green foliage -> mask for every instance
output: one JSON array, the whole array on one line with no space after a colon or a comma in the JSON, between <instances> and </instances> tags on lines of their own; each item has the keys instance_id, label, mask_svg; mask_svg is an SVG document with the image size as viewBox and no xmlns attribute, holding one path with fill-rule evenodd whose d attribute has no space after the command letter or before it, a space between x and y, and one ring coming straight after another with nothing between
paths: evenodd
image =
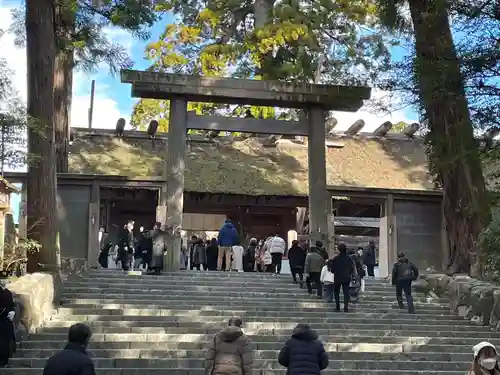
<instances>
[{"instance_id":1,"label":"green foliage","mask_svg":"<svg viewBox=\"0 0 500 375\"><path fill-rule=\"evenodd\" d=\"M389 65L388 45L392 41L380 33L373 21L376 10L374 1L349 0L333 1L315 1L306 6L295 0L283 2L269 0L252 3L244 0L207 1L170 0L170 9L180 16L177 23L168 25L160 38L146 47L146 57L151 63L150 69L155 71L182 73L207 76L244 78L356 85L373 84L379 75L384 73ZM145 104L140 101L134 111L133 122L136 126L157 117L166 116L165 104L159 104L156 109L149 101ZM201 113L213 112L232 115L233 110L221 105L213 106L203 105ZM276 116L273 109L252 109L260 117Z\"/></svg>"},{"instance_id":2,"label":"green foliage","mask_svg":"<svg viewBox=\"0 0 500 375\"><path fill-rule=\"evenodd\" d=\"M467 97L469 110L475 129L483 131L500 127L500 74L500 18L495 8L495 2L488 0L454 0L449 3L449 10L454 22L452 22L455 46L464 81L464 87ZM406 25L392 24L394 17L401 17L400 12L397 16L391 13L398 8L386 10L382 7L378 9L382 14L382 21L410 37L407 46L408 54L399 61L392 64L391 72L382 85L387 89L398 93L402 101L420 110L418 85L415 79L414 68L418 58L415 53L412 36L413 30ZM397 3L402 4L406 1L384 0L379 0L380 3Z\"/></svg>"},{"instance_id":3,"label":"green foliage","mask_svg":"<svg viewBox=\"0 0 500 375\"><path fill-rule=\"evenodd\" d=\"M404 130L409 124L403 121L400 121L400 122L393 124L392 129L391 127L391 132L398 133L402 133Z\"/></svg>"},{"instance_id":4,"label":"green foliage","mask_svg":"<svg viewBox=\"0 0 500 375\"><path fill-rule=\"evenodd\" d=\"M20 271L21 267L23 267L27 264L28 256L32 256L40 252L41 246L39 242L31 239L19 239L17 244L14 238L6 238L4 249L4 254L3 258L0 258L0 278L10 277Z\"/></svg>"},{"instance_id":5,"label":"green foliage","mask_svg":"<svg viewBox=\"0 0 500 375\"><path fill-rule=\"evenodd\" d=\"M55 31L58 37L58 48L74 52L75 60L75 67L88 72L94 71L99 65L104 63L109 67L110 73L114 74L122 69L128 69L133 66L133 62L129 56L125 47L113 41L113 35L107 32L109 27L114 26L122 28L138 38L145 40L151 35L146 31L159 19L164 8L161 6L161 2L153 2L138 0L130 0L125 2L120 0L102 0L100 6L94 5L95 1L87 0L58 0L57 4L62 15L62 19L56 19ZM25 12L24 5L12 11L13 22L9 29L16 37L15 41L18 46L24 46L26 42Z\"/></svg>"},{"instance_id":6,"label":"green foliage","mask_svg":"<svg viewBox=\"0 0 500 375\"><path fill-rule=\"evenodd\" d=\"M481 250L481 262L483 265L485 274L493 277L496 281L500 281L500 206L493 207L491 221L487 227L483 229L479 237L479 243Z\"/></svg>"},{"instance_id":7,"label":"green foliage","mask_svg":"<svg viewBox=\"0 0 500 375\"><path fill-rule=\"evenodd\" d=\"M27 157L26 150L27 139L26 134L27 128L26 111L17 93L14 89L11 78L15 75L8 67L5 59L1 58L0 61L0 157L1 163L0 167L2 172L7 168L15 169L24 165ZM2 32L0 29L0 37Z\"/></svg>"}]
</instances>

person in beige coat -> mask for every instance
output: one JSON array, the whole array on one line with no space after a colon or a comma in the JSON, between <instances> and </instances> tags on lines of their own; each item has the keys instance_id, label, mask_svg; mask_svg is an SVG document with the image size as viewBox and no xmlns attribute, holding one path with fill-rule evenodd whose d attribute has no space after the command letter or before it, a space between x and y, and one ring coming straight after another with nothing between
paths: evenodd
<instances>
[{"instance_id":1,"label":"person in beige coat","mask_svg":"<svg viewBox=\"0 0 500 375\"><path fill-rule=\"evenodd\" d=\"M241 318L230 318L228 326L217 333L214 337L207 352L205 367L205 375L251 375L253 362L253 353L250 347L250 340L243 332L241 328L243 323Z\"/></svg>"}]
</instances>

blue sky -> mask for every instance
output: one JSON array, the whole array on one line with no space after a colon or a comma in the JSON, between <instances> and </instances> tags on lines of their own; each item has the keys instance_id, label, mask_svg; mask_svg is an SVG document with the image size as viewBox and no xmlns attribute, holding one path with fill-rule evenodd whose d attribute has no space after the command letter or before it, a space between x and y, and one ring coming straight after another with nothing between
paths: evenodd
<instances>
[{"instance_id":1,"label":"blue sky","mask_svg":"<svg viewBox=\"0 0 500 375\"><path fill-rule=\"evenodd\" d=\"M96 81L95 108L93 126L97 128L114 128L118 118L123 117L129 121L134 104L139 100L130 96L130 86L120 82L119 75L111 77L106 67L102 66L94 73L90 75L80 72L75 73L73 92L73 104L71 114L71 126L87 127L87 113L90 100L90 88L92 79ZM344 130L361 117L366 123L364 131L372 131L383 122L388 120L393 122L404 121L409 122L418 120L416 113L410 108L402 108L391 113L375 113L368 104L356 113L335 112L335 116L338 121L337 129ZM0 57L5 58L15 75L13 81L22 99L26 98L26 51L18 48L13 44L13 35L5 34L0 40ZM110 39L125 46L135 63L135 69L140 70L146 69L149 65L148 61L144 59L144 50L148 42L132 38L129 34L119 29L108 29L107 34ZM11 22L10 10L22 4L20 0L0 0L0 28L7 29ZM163 32L166 24L171 23L174 15L164 15L166 16L151 29L151 40L156 40ZM20 197L15 194L12 198L12 208L17 222ZM397 107L392 98L385 93L375 91L373 95L376 99L390 101ZM400 59L404 54L404 50L396 47L393 51L393 58Z\"/></svg>"},{"instance_id":2,"label":"blue sky","mask_svg":"<svg viewBox=\"0 0 500 375\"><path fill-rule=\"evenodd\" d=\"M129 85L121 84L119 76L110 76L106 67L102 66L98 71L90 75L79 72L75 73L73 92L73 104L71 114L71 126L87 127L87 116L90 99L90 88L92 79L96 80L96 90L93 126L97 128L114 128L118 118L123 117L128 121L137 99L131 98ZM355 113L336 112L335 116L338 121L337 129L344 130L361 117L366 123L364 131L372 131L383 122L389 120L393 122L404 121L418 121L418 116L409 108L402 108L391 113L375 113L368 102L361 110ZM15 80L16 86L23 98L26 94L26 60L25 51L16 48L13 44L13 37L7 33L0 41L0 56L6 58L16 75ZM144 51L147 41L137 40L121 29L108 29L107 33L109 38L124 45L135 62L135 69L144 69L148 67L148 61L144 59ZM0 23L5 29L10 23L10 9L19 5L20 0L0 0ZM151 29L151 40L156 40L163 31L166 24L172 22L172 15L167 15ZM397 109L398 105L394 103L394 98L390 98L387 92L374 91L373 98L393 103ZM395 48L393 57L398 58L403 54Z\"/></svg>"}]
</instances>

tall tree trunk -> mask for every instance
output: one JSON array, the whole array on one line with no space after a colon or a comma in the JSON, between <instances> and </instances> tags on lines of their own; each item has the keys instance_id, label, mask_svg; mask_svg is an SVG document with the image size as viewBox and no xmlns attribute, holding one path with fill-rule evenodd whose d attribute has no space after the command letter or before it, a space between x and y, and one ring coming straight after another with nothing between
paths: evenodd
<instances>
[{"instance_id":1,"label":"tall tree trunk","mask_svg":"<svg viewBox=\"0 0 500 375\"><path fill-rule=\"evenodd\" d=\"M56 271L58 267L58 254L56 246L56 185L54 134L54 103L53 99L54 87L54 63L56 51L54 29L54 2L50 0L26 0L27 61L27 80L28 86L27 111L31 122L36 129L30 128L28 132L28 152L32 159L28 165L27 184L27 207L28 237L40 242L41 248L39 252L29 257L28 266L28 271L32 272L42 268L49 271Z\"/></svg>"},{"instance_id":2,"label":"tall tree trunk","mask_svg":"<svg viewBox=\"0 0 500 375\"><path fill-rule=\"evenodd\" d=\"M73 71L74 62L73 47L71 44L72 33L74 30L74 13L71 2L64 0L59 0L56 5L55 18L57 47L55 63L54 86L54 120L55 134L56 156L56 172L68 173L68 154L70 127L70 117L72 97Z\"/></svg>"},{"instance_id":3,"label":"tall tree trunk","mask_svg":"<svg viewBox=\"0 0 500 375\"><path fill-rule=\"evenodd\" d=\"M71 52L60 50L57 53L55 61L54 88L54 121L55 135L56 157L56 171L59 173L68 173L68 155L70 127L70 115L72 99L73 65L73 57Z\"/></svg>"},{"instance_id":4,"label":"tall tree trunk","mask_svg":"<svg viewBox=\"0 0 500 375\"><path fill-rule=\"evenodd\" d=\"M415 31L417 60L415 66L422 104L429 122L430 132L429 139L431 164L439 176L443 189L443 207L450 247L450 255L449 272L462 272L473 273L477 271L479 252L477 237L489 220L488 200L485 190L485 183L476 143L464 88L464 84L450 28L446 0L409 0L410 8Z\"/></svg>"}]
</instances>

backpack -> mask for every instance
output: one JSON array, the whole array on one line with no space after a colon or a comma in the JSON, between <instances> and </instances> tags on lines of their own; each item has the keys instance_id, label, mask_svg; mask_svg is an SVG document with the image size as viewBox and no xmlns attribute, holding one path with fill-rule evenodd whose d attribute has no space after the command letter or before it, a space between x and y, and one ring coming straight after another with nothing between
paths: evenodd
<instances>
[{"instance_id":1,"label":"backpack","mask_svg":"<svg viewBox=\"0 0 500 375\"><path fill-rule=\"evenodd\" d=\"M414 267L410 262L405 262L407 263L400 263L398 271L398 279L403 281L412 280L415 278Z\"/></svg>"}]
</instances>

